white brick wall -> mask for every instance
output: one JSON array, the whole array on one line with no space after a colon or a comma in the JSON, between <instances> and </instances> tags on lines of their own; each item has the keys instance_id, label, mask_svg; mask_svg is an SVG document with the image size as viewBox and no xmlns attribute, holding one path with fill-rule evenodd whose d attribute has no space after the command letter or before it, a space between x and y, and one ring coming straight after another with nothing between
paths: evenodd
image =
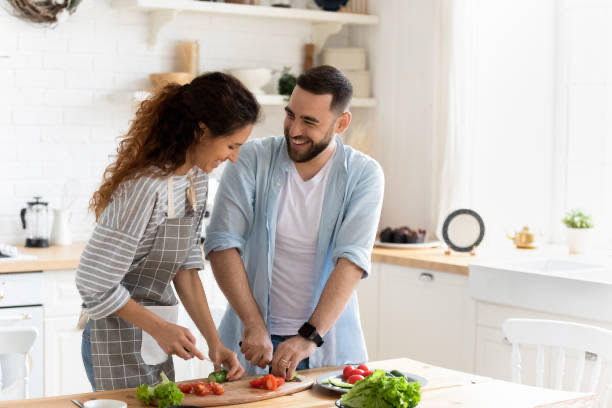
<instances>
[{"instance_id":1,"label":"white brick wall","mask_svg":"<svg viewBox=\"0 0 612 408\"><path fill-rule=\"evenodd\" d=\"M134 110L131 92L149 88L148 73L178 70L175 48L179 41L198 40L200 44L200 71L221 70L233 67L264 67L279 68L288 64L298 73L302 62L302 45L310 40L310 24L304 23L206 16L197 14L181 14L174 23L163 30L156 48L147 47L147 20L144 12L113 9L109 0L89 0L82 3L76 13L65 23L53 29L24 22L10 15L6 3L0 11L0 242L23 243L25 236L19 221L18 212L33 195L41 195L53 206L59 206L64 184L72 178L80 184L80 193L73 207L71 224L74 240L87 240L93 225L93 219L86 209L89 198L97 186L110 154L114 152L117 137L126 130ZM265 107L264 114L266 120L258 125L254 132L255 137L282 133L282 107ZM349 40L344 32L331 41L337 45L344 45Z\"/></svg>"}]
</instances>

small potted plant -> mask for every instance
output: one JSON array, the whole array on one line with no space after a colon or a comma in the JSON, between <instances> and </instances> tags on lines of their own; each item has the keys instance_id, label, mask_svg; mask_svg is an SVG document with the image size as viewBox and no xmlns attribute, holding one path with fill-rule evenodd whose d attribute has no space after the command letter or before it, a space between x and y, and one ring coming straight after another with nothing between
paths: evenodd
<instances>
[{"instance_id":1,"label":"small potted plant","mask_svg":"<svg viewBox=\"0 0 612 408\"><path fill-rule=\"evenodd\" d=\"M290 72L291 67L284 67L281 73L278 83L278 91L280 95L284 95L287 101L292 93L295 86L297 82L297 78L293 75Z\"/></svg>"},{"instance_id":2,"label":"small potted plant","mask_svg":"<svg viewBox=\"0 0 612 408\"><path fill-rule=\"evenodd\" d=\"M580 254L585 252L589 249L592 232L594 225L591 215L579 209L573 209L568 211L562 221L567 226L568 236L568 247L570 254Z\"/></svg>"}]
</instances>

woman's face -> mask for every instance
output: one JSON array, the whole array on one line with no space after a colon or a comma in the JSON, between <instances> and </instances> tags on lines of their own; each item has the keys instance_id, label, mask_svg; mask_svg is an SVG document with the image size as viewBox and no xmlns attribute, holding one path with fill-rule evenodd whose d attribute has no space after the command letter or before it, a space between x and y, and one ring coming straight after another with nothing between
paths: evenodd
<instances>
[{"instance_id":1,"label":"woman's face","mask_svg":"<svg viewBox=\"0 0 612 408\"><path fill-rule=\"evenodd\" d=\"M207 128L203 128L203 135L199 142L194 147L192 159L195 164L206 173L210 173L220 164L228 159L233 162L237 162L240 148L246 141L252 131L253 125L249 124L231 134L212 138L210 132Z\"/></svg>"}]
</instances>

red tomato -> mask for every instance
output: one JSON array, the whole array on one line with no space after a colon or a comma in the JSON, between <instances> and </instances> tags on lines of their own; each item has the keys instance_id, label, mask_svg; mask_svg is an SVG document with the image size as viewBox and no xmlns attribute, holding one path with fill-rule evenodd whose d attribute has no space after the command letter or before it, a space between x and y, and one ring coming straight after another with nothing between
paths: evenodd
<instances>
[{"instance_id":1,"label":"red tomato","mask_svg":"<svg viewBox=\"0 0 612 408\"><path fill-rule=\"evenodd\" d=\"M357 368L365 372L366 372L370 371L368 367L364 364L362 364L357 367Z\"/></svg>"},{"instance_id":2,"label":"red tomato","mask_svg":"<svg viewBox=\"0 0 612 408\"><path fill-rule=\"evenodd\" d=\"M224 394L224 389L222 384L218 383L210 383L210 386L214 395L220 395Z\"/></svg>"},{"instance_id":3,"label":"red tomato","mask_svg":"<svg viewBox=\"0 0 612 408\"><path fill-rule=\"evenodd\" d=\"M278 387L282 386L285 382L285 378L283 377L276 377L277 387Z\"/></svg>"},{"instance_id":4,"label":"red tomato","mask_svg":"<svg viewBox=\"0 0 612 408\"><path fill-rule=\"evenodd\" d=\"M373 371L367 371L364 373L364 377L367 377L371 375L372 373L373 375Z\"/></svg>"},{"instance_id":5,"label":"red tomato","mask_svg":"<svg viewBox=\"0 0 612 408\"><path fill-rule=\"evenodd\" d=\"M270 374L268 374L264 376L264 382L267 390L276 390L278 386L276 381L276 377Z\"/></svg>"},{"instance_id":6,"label":"red tomato","mask_svg":"<svg viewBox=\"0 0 612 408\"><path fill-rule=\"evenodd\" d=\"M185 384L178 384L178 386L181 391L182 392L186 394L190 393L192 391L193 385L188 383L183 383Z\"/></svg>"},{"instance_id":7,"label":"red tomato","mask_svg":"<svg viewBox=\"0 0 612 408\"><path fill-rule=\"evenodd\" d=\"M346 365L343 371L343 376L346 380L350 375L350 373L354 368L354 367L350 365Z\"/></svg>"},{"instance_id":8,"label":"red tomato","mask_svg":"<svg viewBox=\"0 0 612 408\"><path fill-rule=\"evenodd\" d=\"M361 375L355 374L356 375L351 375L347 380L347 381L349 384L353 384L357 382L358 381L362 380L365 378Z\"/></svg>"},{"instance_id":9,"label":"red tomato","mask_svg":"<svg viewBox=\"0 0 612 408\"><path fill-rule=\"evenodd\" d=\"M193 393L199 396L205 396L209 394L210 392L210 388L207 383L200 382L196 382L198 383L193 384Z\"/></svg>"},{"instance_id":10,"label":"red tomato","mask_svg":"<svg viewBox=\"0 0 612 408\"><path fill-rule=\"evenodd\" d=\"M349 377L348 375L347 379L352 376L355 375L357 375L364 376L365 372L363 370L359 369L354 369L349 373Z\"/></svg>"},{"instance_id":11,"label":"red tomato","mask_svg":"<svg viewBox=\"0 0 612 408\"><path fill-rule=\"evenodd\" d=\"M250 382L251 387L256 388L263 388L264 384L264 378L262 377L263 378L258 378Z\"/></svg>"}]
</instances>

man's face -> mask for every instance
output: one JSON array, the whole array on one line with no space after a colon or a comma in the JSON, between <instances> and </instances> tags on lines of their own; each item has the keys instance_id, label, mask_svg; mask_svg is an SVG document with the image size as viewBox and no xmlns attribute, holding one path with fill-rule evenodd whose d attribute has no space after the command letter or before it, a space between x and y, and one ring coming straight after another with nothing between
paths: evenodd
<instances>
[{"instance_id":1,"label":"man's face","mask_svg":"<svg viewBox=\"0 0 612 408\"><path fill-rule=\"evenodd\" d=\"M285 109L284 131L289 155L292 160L299 163L310 161L327 148L334 136L337 116L330 110L332 94L315 95L296 86L291 96L289 103Z\"/></svg>"}]
</instances>

